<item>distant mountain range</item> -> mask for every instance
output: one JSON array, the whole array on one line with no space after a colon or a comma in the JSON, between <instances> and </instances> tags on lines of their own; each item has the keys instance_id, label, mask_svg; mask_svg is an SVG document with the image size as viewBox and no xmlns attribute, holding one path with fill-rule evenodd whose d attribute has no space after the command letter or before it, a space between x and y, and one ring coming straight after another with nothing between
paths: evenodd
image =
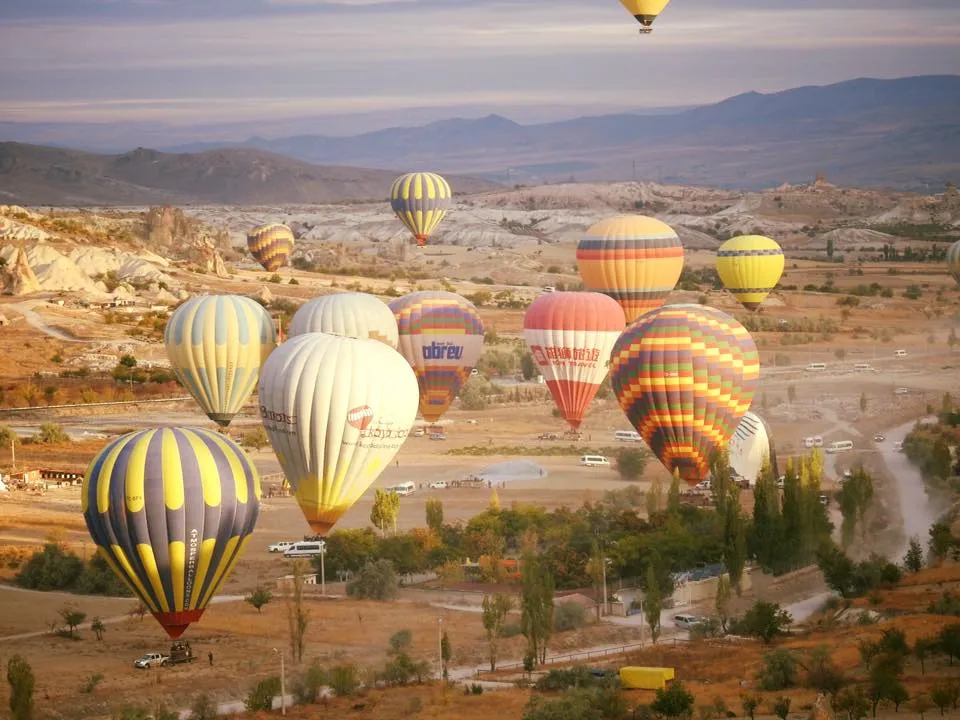
<instances>
[{"instance_id":1,"label":"distant mountain range","mask_svg":"<svg viewBox=\"0 0 960 720\"><path fill-rule=\"evenodd\" d=\"M0 144L0 204L43 205L79 205L218 204L241 205L272 204L314 204L354 200L386 199L397 172L382 169L318 166L258 149L236 148L190 153L173 154L141 149L118 155L102 155L62 149L8 142ZM478 192L498 186L486 180L458 176L449 178L459 192Z\"/></svg>"},{"instance_id":2,"label":"distant mountain range","mask_svg":"<svg viewBox=\"0 0 960 720\"><path fill-rule=\"evenodd\" d=\"M940 188L946 180L960 178L960 76L921 76L891 80L859 79L826 86L800 88L769 94L749 92L715 104L666 115L617 114L524 126L496 114L477 120L451 119L411 128L391 128L345 138L320 135L303 135L273 139L254 137L243 143L199 143L167 149L171 151L194 151L227 146L256 147L311 162L378 167L426 168L477 175L507 183L567 180L626 180L631 178L754 190L786 182L807 182L821 172L838 184L920 190Z\"/></svg>"},{"instance_id":3,"label":"distant mountain range","mask_svg":"<svg viewBox=\"0 0 960 720\"><path fill-rule=\"evenodd\" d=\"M746 93L715 104L660 115L623 113L525 126L496 114L479 119L450 119L415 127L397 127L345 137L302 135L269 139L254 137L244 142L203 142L109 156L12 143L0 143L0 201L49 204L139 204L162 201L240 204L313 203L385 197L391 181L403 169L432 169L446 174L457 192L470 193L500 184L532 184L573 179L580 181L646 180L747 190L811 181L819 173L839 185L927 191L939 191L947 180L960 180L960 76L923 76L889 80L859 79L826 86L798 88L770 94ZM0 135L23 137L26 130L17 124L0 123ZM57 125L58 138L68 135L66 125Z\"/></svg>"}]
</instances>

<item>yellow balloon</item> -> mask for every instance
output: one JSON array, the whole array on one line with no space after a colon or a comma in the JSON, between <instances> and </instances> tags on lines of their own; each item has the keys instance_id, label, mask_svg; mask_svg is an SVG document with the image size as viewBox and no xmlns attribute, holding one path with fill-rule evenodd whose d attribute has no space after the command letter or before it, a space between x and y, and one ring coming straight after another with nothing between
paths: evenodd
<instances>
[{"instance_id":1,"label":"yellow balloon","mask_svg":"<svg viewBox=\"0 0 960 720\"><path fill-rule=\"evenodd\" d=\"M732 293L743 306L750 310L755 310L759 307L779 281L784 269L785 261L783 251L775 241L765 236L749 235L731 238L721 245L717 252L716 270L725 287Z\"/></svg>"},{"instance_id":2,"label":"yellow balloon","mask_svg":"<svg viewBox=\"0 0 960 720\"><path fill-rule=\"evenodd\" d=\"M670 0L621 0L622 4L637 20L643 27L642 32L648 32L652 31L651 25L655 19L665 8L668 4Z\"/></svg>"}]
</instances>

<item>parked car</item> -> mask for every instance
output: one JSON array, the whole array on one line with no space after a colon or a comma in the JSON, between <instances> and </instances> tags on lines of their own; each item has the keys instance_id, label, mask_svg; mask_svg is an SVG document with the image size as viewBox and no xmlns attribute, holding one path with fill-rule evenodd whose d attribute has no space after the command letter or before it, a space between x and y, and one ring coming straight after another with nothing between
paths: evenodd
<instances>
[{"instance_id":1,"label":"parked car","mask_svg":"<svg viewBox=\"0 0 960 720\"><path fill-rule=\"evenodd\" d=\"M281 553L285 551L294 544L294 541L279 541L268 546L268 551L272 553Z\"/></svg>"},{"instance_id":2,"label":"parked car","mask_svg":"<svg viewBox=\"0 0 960 720\"><path fill-rule=\"evenodd\" d=\"M702 619L696 616L681 614L673 616L673 621L678 627L690 629L699 625L702 624Z\"/></svg>"},{"instance_id":3,"label":"parked car","mask_svg":"<svg viewBox=\"0 0 960 720\"><path fill-rule=\"evenodd\" d=\"M425 430L421 427L417 427L419 428L414 429L412 433L413 437L422 437L426 434Z\"/></svg>"},{"instance_id":4,"label":"parked car","mask_svg":"<svg viewBox=\"0 0 960 720\"><path fill-rule=\"evenodd\" d=\"M438 441L447 439L445 433L440 432L431 433L429 437L430 440L438 440Z\"/></svg>"},{"instance_id":5,"label":"parked car","mask_svg":"<svg viewBox=\"0 0 960 720\"><path fill-rule=\"evenodd\" d=\"M445 481L434 481L429 484L429 489L447 489L449 484Z\"/></svg>"},{"instance_id":6,"label":"parked car","mask_svg":"<svg viewBox=\"0 0 960 720\"><path fill-rule=\"evenodd\" d=\"M169 660L168 657L160 653L146 653L134 662L134 667L140 669L149 669L153 667L159 667L166 666Z\"/></svg>"},{"instance_id":7,"label":"parked car","mask_svg":"<svg viewBox=\"0 0 960 720\"><path fill-rule=\"evenodd\" d=\"M556 441L559 437L557 433L551 432L541 433L538 437L539 440L545 440Z\"/></svg>"},{"instance_id":8,"label":"parked car","mask_svg":"<svg viewBox=\"0 0 960 720\"><path fill-rule=\"evenodd\" d=\"M827 506L829 503L829 497L825 494L820 494L819 497L819 501L823 506Z\"/></svg>"},{"instance_id":9,"label":"parked car","mask_svg":"<svg viewBox=\"0 0 960 720\"><path fill-rule=\"evenodd\" d=\"M904 395L909 393L909 389L905 387L899 387L894 391L896 395Z\"/></svg>"},{"instance_id":10,"label":"parked car","mask_svg":"<svg viewBox=\"0 0 960 720\"><path fill-rule=\"evenodd\" d=\"M873 440L876 442L882 442L886 440L885 436L879 433L874 436Z\"/></svg>"},{"instance_id":11,"label":"parked car","mask_svg":"<svg viewBox=\"0 0 960 720\"><path fill-rule=\"evenodd\" d=\"M696 484L695 489L699 491L710 491L712 486L710 480L704 480Z\"/></svg>"}]
</instances>

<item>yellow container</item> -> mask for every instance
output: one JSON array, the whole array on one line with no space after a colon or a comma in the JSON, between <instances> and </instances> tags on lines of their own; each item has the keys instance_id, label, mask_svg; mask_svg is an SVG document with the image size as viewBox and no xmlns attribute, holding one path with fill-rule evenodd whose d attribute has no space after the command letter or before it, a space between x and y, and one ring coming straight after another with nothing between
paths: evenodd
<instances>
[{"instance_id":1,"label":"yellow container","mask_svg":"<svg viewBox=\"0 0 960 720\"><path fill-rule=\"evenodd\" d=\"M664 689L670 681L675 680L675 672L673 668L651 667L622 667L619 672L621 686L625 689L636 689L651 690Z\"/></svg>"}]
</instances>

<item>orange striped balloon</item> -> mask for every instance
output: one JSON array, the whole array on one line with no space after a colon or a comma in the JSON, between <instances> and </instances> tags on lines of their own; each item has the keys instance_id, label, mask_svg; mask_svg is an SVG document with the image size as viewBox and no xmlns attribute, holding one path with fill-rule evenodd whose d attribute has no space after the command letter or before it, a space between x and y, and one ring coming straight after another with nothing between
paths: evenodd
<instances>
[{"instance_id":1,"label":"orange striped balloon","mask_svg":"<svg viewBox=\"0 0 960 720\"><path fill-rule=\"evenodd\" d=\"M626 329L611 353L611 385L626 415L651 450L671 473L678 469L682 479L693 484L708 478L710 459L715 451L726 448L742 417L749 409L754 395L760 367L757 348L749 332L732 317L714 308L692 304L668 305L649 312Z\"/></svg>"},{"instance_id":2,"label":"orange striped balloon","mask_svg":"<svg viewBox=\"0 0 960 720\"><path fill-rule=\"evenodd\" d=\"M283 224L272 223L255 227L249 231L247 237L248 247L252 256L269 272L276 272L279 268L287 265L294 246L294 235L290 228Z\"/></svg>"},{"instance_id":3,"label":"orange striped balloon","mask_svg":"<svg viewBox=\"0 0 960 720\"><path fill-rule=\"evenodd\" d=\"M589 228L577 248L577 259L581 275L588 288L608 295L617 301L623 309L628 323L648 311L662 306L678 282L684 263L684 251L676 232L663 222L647 216L629 215L605 220Z\"/></svg>"}]
</instances>

